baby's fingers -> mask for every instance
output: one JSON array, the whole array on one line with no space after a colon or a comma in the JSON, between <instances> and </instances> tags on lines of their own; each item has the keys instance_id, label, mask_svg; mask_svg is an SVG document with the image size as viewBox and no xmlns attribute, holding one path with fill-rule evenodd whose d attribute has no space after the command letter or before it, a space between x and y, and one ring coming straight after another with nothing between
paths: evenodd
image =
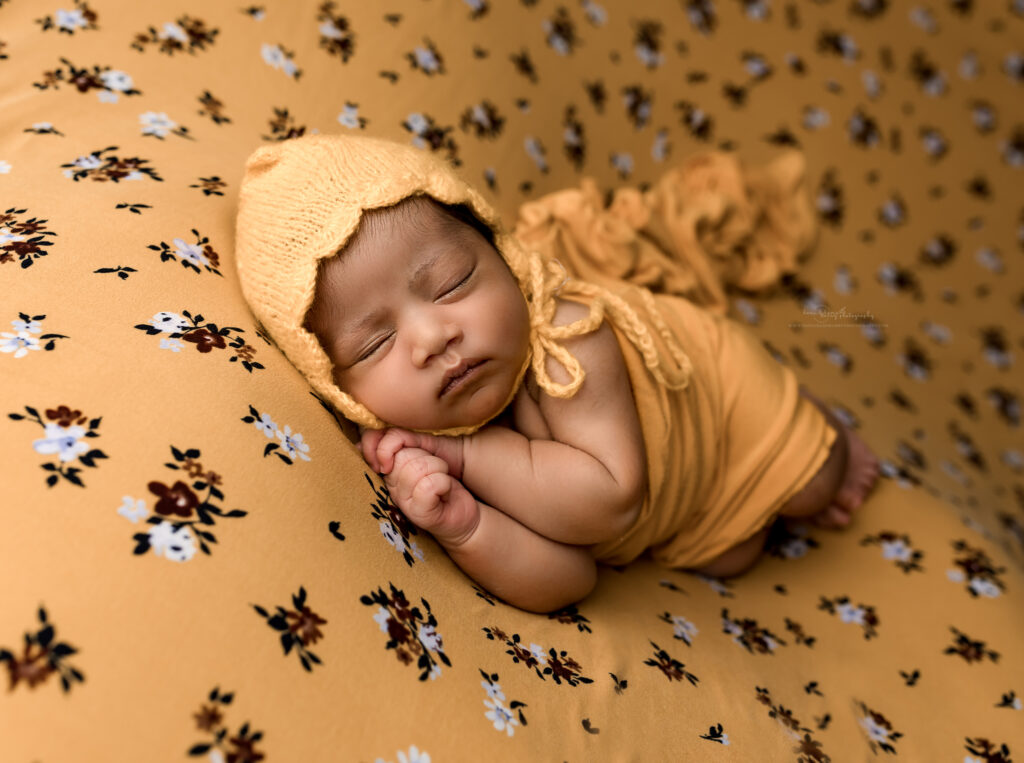
<instances>
[{"instance_id":1,"label":"baby's fingers","mask_svg":"<svg viewBox=\"0 0 1024 763\"><path fill-rule=\"evenodd\" d=\"M376 468L379 473L388 474L396 468L396 457L403 449L420 447L419 436L415 433L397 428L390 428L385 430L375 444L374 452L377 463Z\"/></svg>"},{"instance_id":2,"label":"baby's fingers","mask_svg":"<svg viewBox=\"0 0 1024 763\"><path fill-rule=\"evenodd\" d=\"M364 459L374 472L380 472L380 463L377 453L378 446L385 433L384 430L364 430L361 435L359 447Z\"/></svg>"}]
</instances>

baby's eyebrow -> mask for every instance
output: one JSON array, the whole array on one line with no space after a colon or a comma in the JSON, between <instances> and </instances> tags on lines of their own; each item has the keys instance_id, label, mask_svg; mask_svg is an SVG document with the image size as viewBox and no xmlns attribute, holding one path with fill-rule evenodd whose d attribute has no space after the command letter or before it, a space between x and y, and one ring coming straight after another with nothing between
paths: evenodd
<instances>
[{"instance_id":1,"label":"baby's eyebrow","mask_svg":"<svg viewBox=\"0 0 1024 763\"><path fill-rule=\"evenodd\" d=\"M445 255L447 251L445 248L441 250L436 250L429 256L423 260L414 268L409 277L408 284L411 289L416 289L426 279L430 272L436 267L438 263Z\"/></svg>"}]
</instances>

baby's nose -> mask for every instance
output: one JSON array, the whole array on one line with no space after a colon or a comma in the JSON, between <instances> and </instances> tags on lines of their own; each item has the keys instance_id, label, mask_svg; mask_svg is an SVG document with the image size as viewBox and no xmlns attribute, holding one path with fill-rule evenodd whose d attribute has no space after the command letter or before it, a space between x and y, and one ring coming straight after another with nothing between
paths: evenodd
<instances>
[{"instance_id":1,"label":"baby's nose","mask_svg":"<svg viewBox=\"0 0 1024 763\"><path fill-rule=\"evenodd\" d=\"M443 355L462 338L462 332L458 325L454 323L441 321L423 321L417 328L416 338L413 348L413 361L418 366L426 365L432 359Z\"/></svg>"}]
</instances>

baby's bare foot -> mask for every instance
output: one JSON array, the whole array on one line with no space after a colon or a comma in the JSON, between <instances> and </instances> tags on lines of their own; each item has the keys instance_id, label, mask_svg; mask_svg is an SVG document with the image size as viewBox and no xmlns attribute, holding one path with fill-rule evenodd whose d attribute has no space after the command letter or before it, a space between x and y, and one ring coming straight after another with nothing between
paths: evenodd
<instances>
[{"instance_id":1,"label":"baby's bare foot","mask_svg":"<svg viewBox=\"0 0 1024 763\"><path fill-rule=\"evenodd\" d=\"M844 426L841 434L847 438L848 452L846 470L841 484L831 504L814 516L813 521L818 527L833 528L846 527L850 522L852 513L860 506L878 479L879 471L878 459L863 440L849 428Z\"/></svg>"}]
</instances>

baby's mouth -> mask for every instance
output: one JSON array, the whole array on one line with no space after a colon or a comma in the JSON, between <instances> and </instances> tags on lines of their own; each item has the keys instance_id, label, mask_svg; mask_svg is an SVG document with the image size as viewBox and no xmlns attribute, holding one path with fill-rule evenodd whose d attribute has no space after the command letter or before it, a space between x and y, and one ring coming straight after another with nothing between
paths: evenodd
<instances>
[{"instance_id":1,"label":"baby's mouth","mask_svg":"<svg viewBox=\"0 0 1024 763\"><path fill-rule=\"evenodd\" d=\"M459 389L476 375L476 371L482 366L485 360L464 360L455 366L447 370L444 375L438 395L439 399Z\"/></svg>"}]
</instances>

